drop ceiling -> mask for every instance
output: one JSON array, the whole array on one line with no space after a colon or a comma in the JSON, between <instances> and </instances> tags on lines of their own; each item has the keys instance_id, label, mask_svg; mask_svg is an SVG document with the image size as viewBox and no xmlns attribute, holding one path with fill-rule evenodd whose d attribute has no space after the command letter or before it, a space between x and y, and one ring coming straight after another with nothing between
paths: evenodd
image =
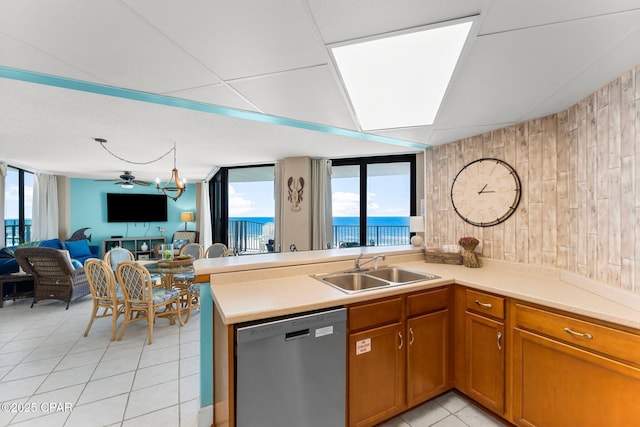
<instances>
[{"instance_id":1,"label":"drop ceiling","mask_svg":"<svg viewBox=\"0 0 640 427\"><path fill-rule=\"evenodd\" d=\"M409 153L560 111L640 63L640 0L457 0L192 0L181 2L165 0L105 0L90 2L79 0L0 0L0 160L34 171L83 178L116 178L124 170L132 170L138 179L167 178L173 163L171 156L149 164L132 165L110 156L92 138L106 138L111 151L138 163L154 160L177 143L177 167L190 182L206 178L214 167L270 163L286 157L305 156L331 158ZM466 17L474 17L473 27L433 125L363 133L329 52L330 45L431 26Z\"/></svg>"}]
</instances>

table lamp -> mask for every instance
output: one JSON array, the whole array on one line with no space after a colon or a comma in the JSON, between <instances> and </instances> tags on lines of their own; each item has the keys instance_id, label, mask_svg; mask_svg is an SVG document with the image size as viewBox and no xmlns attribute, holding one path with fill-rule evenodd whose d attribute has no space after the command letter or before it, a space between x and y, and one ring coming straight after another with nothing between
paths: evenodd
<instances>
[{"instance_id":1,"label":"table lamp","mask_svg":"<svg viewBox=\"0 0 640 427\"><path fill-rule=\"evenodd\" d=\"M193 212L181 212L180 215L180 220L185 223L185 231L187 231L187 224L188 222L192 222L195 220L195 216Z\"/></svg>"},{"instance_id":2,"label":"table lamp","mask_svg":"<svg viewBox=\"0 0 640 427\"><path fill-rule=\"evenodd\" d=\"M419 233L425 231L424 222L424 216L410 216L409 232ZM422 246L424 240L421 235L417 234L411 237L411 244L415 246Z\"/></svg>"}]
</instances>

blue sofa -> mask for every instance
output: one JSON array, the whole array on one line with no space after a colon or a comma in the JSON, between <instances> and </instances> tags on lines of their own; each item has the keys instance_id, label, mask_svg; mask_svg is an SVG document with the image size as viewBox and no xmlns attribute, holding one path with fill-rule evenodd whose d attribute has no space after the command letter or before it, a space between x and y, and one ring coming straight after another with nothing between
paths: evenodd
<instances>
[{"instance_id":1,"label":"blue sofa","mask_svg":"<svg viewBox=\"0 0 640 427\"><path fill-rule=\"evenodd\" d=\"M76 267L82 266L88 258L99 258L99 246L95 245L89 245L87 240L61 241L60 239L54 238L55 239L43 240L37 243L33 242L23 246L30 246L49 247L57 249L64 249L69 250L70 257L75 261ZM19 268L18 264L14 256L14 251L19 245L4 248L0 250L0 275L18 272Z\"/></svg>"}]
</instances>

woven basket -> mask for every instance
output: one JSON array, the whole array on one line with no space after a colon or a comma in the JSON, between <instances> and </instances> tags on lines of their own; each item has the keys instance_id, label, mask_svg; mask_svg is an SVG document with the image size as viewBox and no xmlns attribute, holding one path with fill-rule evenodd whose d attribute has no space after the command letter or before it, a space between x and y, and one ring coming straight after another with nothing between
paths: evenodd
<instances>
[{"instance_id":1,"label":"woven basket","mask_svg":"<svg viewBox=\"0 0 640 427\"><path fill-rule=\"evenodd\" d=\"M428 251L430 252L425 252L425 262L430 263L450 264L457 265L462 265L463 261L463 258L461 254L456 252Z\"/></svg>"},{"instance_id":2,"label":"woven basket","mask_svg":"<svg viewBox=\"0 0 640 427\"><path fill-rule=\"evenodd\" d=\"M188 257L190 258L180 259L174 259L170 261L168 260L166 261L162 260L158 261L158 267L169 268L173 267L184 266L192 264L194 262L194 258L192 257Z\"/></svg>"}]
</instances>

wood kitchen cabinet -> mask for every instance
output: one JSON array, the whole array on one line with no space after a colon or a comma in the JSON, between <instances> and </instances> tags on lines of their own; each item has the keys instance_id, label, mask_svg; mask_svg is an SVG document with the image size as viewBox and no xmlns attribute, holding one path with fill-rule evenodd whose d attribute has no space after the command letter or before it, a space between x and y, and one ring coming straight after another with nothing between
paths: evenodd
<instances>
[{"instance_id":1,"label":"wood kitchen cabinet","mask_svg":"<svg viewBox=\"0 0 640 427\"><path fill-rule=\"evenodd\" d=\"M640 425L640 406L637 401L640 396L640 335L565 314L557 313L525 304L513 303L516 323L513 338L513 378L514 382L513 403L514 423L523 426L623 426Z\"/></svg>"},{"instance_id":2,"label":"wood kitchen cabinet","mask_svg":"<svg viewBox=\"0 0 640 427\"><path fill-rule=\"evenodd\" d=\"M451 387L448 358L449 350L449 287L398 297L357 304L349 307L348 393L348 417L350 426L373 426L388 419L441 393Z\"/></svg>"},{"instance_id":3,"label":"wood kitchen cabinet","mask_svg":"<svg viewBox=\"0 0 640 427\"><path fill-rule=\"evenodd\" d=\"M466 309L464 314L465 322L464 331L465 355L465 391L467 395L494 412L502 416L505 408L505 351L504 298L498 296L472 290L465 289L465 301Z\"/></svg>"},{"instance_id":4,"label":"wood kitchen cabinet","mask_svg":"<svg viewBox=\"0 0 640 427\"><path fill-rule=\"evenodd\" d=\"M444 288L431 291L417 293L407 297L407 385L406 390L408 407L413 407L451 388L451 378L449 358L450 349L450 331L449 288Z\"/></svg>"},{"instance_id":5,"label":"wood kitchen cabinet","mask_svg":"<svg viewBox=\"0 0 640 427\"><path fill-rule=\"evenodd\" d=\"M391 417L404 409L403 389L404 385L404 353L402 345L402 323L392 323L390 325L374 328L350 335L349 340L349 374L349 426L371 426Z\"/></svg>"},{"instance_id":6,"label":"wood kitchen cabinet","mask_svg":"<svg viewBox=\"0 0 640 427\"><path fill-rule=\"evenodd\" d=\"M353 305L348 308L349 337L348 342L348 426L372 426L385 420L404 410L404 378L405 374L404 349L404 332L405 300L403 296Z\"/></svg>"}]
</instances>

